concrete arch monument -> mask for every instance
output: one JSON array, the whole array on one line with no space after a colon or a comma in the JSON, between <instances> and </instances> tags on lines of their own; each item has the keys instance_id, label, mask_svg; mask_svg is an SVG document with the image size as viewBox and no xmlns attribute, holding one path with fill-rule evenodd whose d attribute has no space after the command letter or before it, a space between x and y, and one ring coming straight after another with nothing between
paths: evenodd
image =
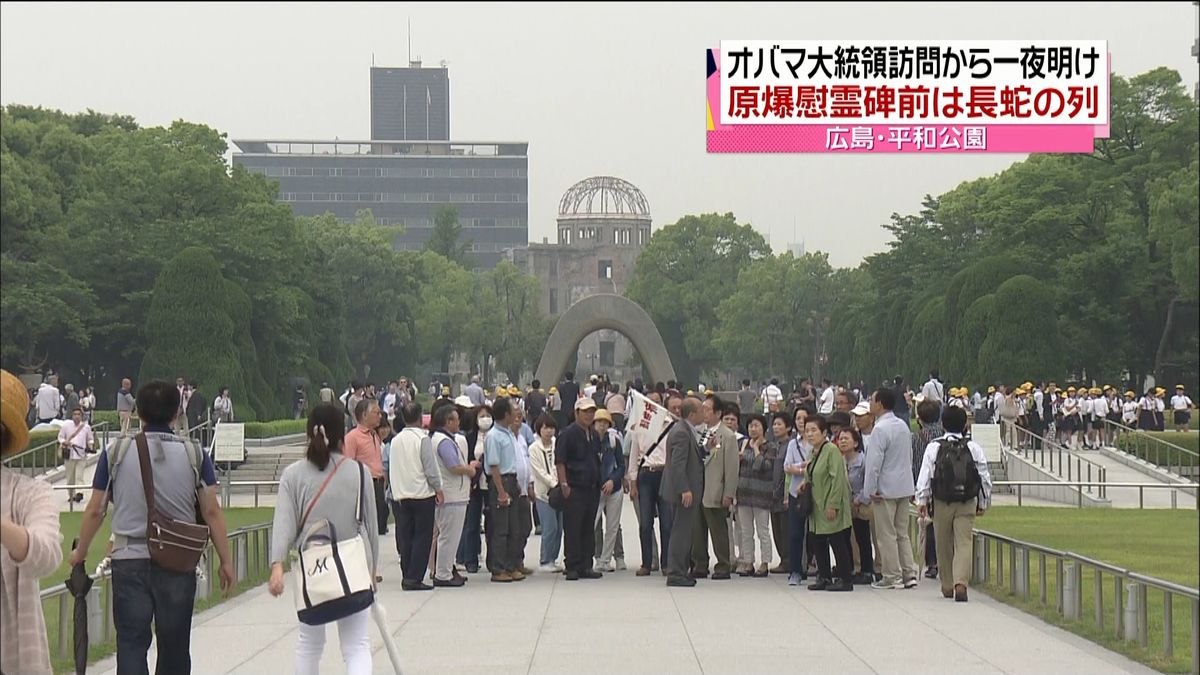
<instances>
[{"instance_id":1,"label":"concrete arch monument","mask_svg":"<svg viewBox=\"0 0 1200 675\"><path fill-rule=\"evenodd\" d=\"M536 377L546 386L559 382L583 339L596 330L609 329L619 331L631 341L641 357L650 381L666 381L675 379L675 372L663 340L652 319L640 305L622 296L611 294L596 294L584 298L573 304L557 321L548 340L536 372Z\"/></svg>"}]
</instances>

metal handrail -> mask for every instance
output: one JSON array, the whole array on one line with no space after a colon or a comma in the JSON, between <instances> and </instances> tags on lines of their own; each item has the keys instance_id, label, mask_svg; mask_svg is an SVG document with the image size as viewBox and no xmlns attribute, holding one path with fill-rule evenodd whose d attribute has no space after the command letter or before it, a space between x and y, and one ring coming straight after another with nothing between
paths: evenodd
<instances>
[{"instance_id":1,"label":"metal handrail","mask_svg":"<svg viewBox=\"0 0 1200 675\"><path fill-rule=\"evenodd\" d=\"M1086 471L1087 483L1093 483L1093 472L1098 479L1095 483L1097 495L1102 499L1106 497L1107 470L1105 466L1074 453L1060 444L1021 427L1010 421L1003 423L1008 430L1006 435L1010 439L1009 452L1019 455L1062 479L1068 482L1083 480ZM1091 494L1093 485L1089 485L1087 491Z\"/></svg>"},{"instance_id":2,"label":"metal handrail","mask_svg":"<svg viewBox=\"0 0 1200 675\"><path fill-rule=\"evenodd\" d=\"M1193 467L1200 467L1200 454L1187 448L1182 447L1171 442L1125 425L1105 419L1105 436L1112 438L1112 448L1179 475L1194 475L1200 468L1187 472L1183 470L1184 466ZM1135 452L1131 452L1121 447L1120 441L1125 438L1130 438Z\"/></svg>"},{"instance_id":3,"label":"metal handrail","mask_svg":"<svg viewBox=\"0 0 1200 675\"><path fill-rule=\"evenodd\" d=\"M57 438L3 459L3 464L9 468L33 476L37 476L63 465ZM106 420L92 426L92 431L102 448L106 447L113 432L112 424ZM26 458L33 458L32 466L22 466L27 463Z\"/></svg>"},{"instance_id":4,"label":"metal handrail","mask_svg":"<svg viewBox=\"0 0 1200 675\"><path fill-rule=\"evenodd\" d=\"M1169 660L1174 656L1174 602L1177 597L1187 602L1191 610L1190 648L1191 654L1190 672L1194 675L1200 674L1200 590L1142 574L1072 552L1057 550L985 530L974 529L973 583L1007 584L1009 593L1030 601L1033 576L1030 553L1035 553L1040 605L1049 606L1047 558L1054 558L1054 577L1056 584L1055 611L1067 619L1078 622L1083 622L1083 568L1093 569L1093 620L1097 629L1105 629L1105 575L1112 579L1110 596L1112 628L1116 637L1147 649L1150 643L1149 588L1161 592L1163 598L1162 615L1161 654ZM918 527L914 516L910 521L910 528ZM1004 569L1006 558L1008 562L1007 577ZM997 550L994 557L991 550L994 544Z\"/></svg>"},{"instance_id":5,"label":"metal handrail","mask_svg":"<svg viewBox=\"0 0 1200 675\"><path fill-rule=\"evenodd\" d=\"M1018 506L1023 506L1023 487L1071 487L1076 489L1078 497L1076 504L1079 508L1083 507L1083 488L1097 487L1106 490L1110 488L1121 489L1139 489L1139 509L1144 509L1144 489L1171 489L1171 509L1178 508L1177 502L1179 490L1200 489L1200 483L1159 483L1075 481L1036 481L1004 480L992 482L993 487L1016 487ZM1200 499L1196 499L1196 508L1200 510Z\"/></svg>"},{"instance_id":6,"label":"metal handrail","mask_svg":"<svg viewBox=\"0 0 1200 675\"><path fill-rule=\"evenodd\" d=\"M227 533L236 583L251 578L264 578L270 570L270 546L272 522L237 529ZM95 634L89 619L89 635L92 646L115 639L111 570L105 570L101 575L88 575L96 582L89 596L89 612L97 612L100 616ZM71 600L72 596L63 582L40 590L40 596L44 613L46 601L55 601L58 615L57 636L48 635L50 645L60 659L70 659ZM205 580L198 583L194 603L206 600L219 592L219 584L215 582L220 565L210 540L201 561L205 574ZM105 600L99 601L102 593Z\"/></svg>"}]
</instances>

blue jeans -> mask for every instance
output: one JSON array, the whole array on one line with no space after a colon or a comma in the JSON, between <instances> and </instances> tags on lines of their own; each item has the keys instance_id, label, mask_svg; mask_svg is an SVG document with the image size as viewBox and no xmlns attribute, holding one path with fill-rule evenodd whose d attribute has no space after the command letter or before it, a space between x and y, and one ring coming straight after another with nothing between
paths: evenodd
<instances>
[{"instance_id":1,"label":"blue jeans","mask_svg":"<svg viewBox=\"0 0 1200 675\"><path fill-rule=\"evenodd\" d=\"M807 578L807 567L808 557L805 548L808 531L807 517L803 516L799 507L799 501L796 497L789 494L789 506L788 510L789 526L788 530L789 538L789 561L790 573L798 574Z\"/></svg>"},{"instance_id":2,"label":"blue jeans","mask_svg":"<svg viewBox=\"0 0 1200 675\"><path fill-rule=\"evenodd\" d=\"M542 529L539 564L544 565L556 563L561 548L563 529L561 512L554 509L546 502L540 499L535 502Z\"/></svg>"},{"instance_id":3,"label":"blue jeans","mask_svg":"<svg viewBox=\"0 0 1200 675\"><path fill-rule=\"evenodd\" d=\"M660 569L666 570L668 551L674 512L673 506L660 496L663 473L639 470L637 480L638 484L639 532L643 568L652 569L653 535L654 518L657 513L659 521L659 531Z\"/></svg>"},{"instance_id":4,"label":"blue jeans","mask_svg":"<svg viewBox=\"0 0 1200 675\"><path fill-rule=\"evenodd\" d=\"M463 530L456 558L459 565L478 566L482 549L481 536L481 528L484 496L482 490L472 488L467 507Z\"/></svg>"},{"instance_id":5,"label":"blue jeans","mask_svg":"<svg viewBox=\"0 0 1200 675\"><path fill-rule=\"evenodd\" d=\"M194 572L180 573L165 570L152 564L149 559L117 560L112 561L113 609L117 640L117 672L121 675L148 675L147 652L151 642L151 624L153 620L159 650L155 672L159 674L187 674L191 672L190 633L196 590L196 576Z\"/></svg>"}]
</instances>

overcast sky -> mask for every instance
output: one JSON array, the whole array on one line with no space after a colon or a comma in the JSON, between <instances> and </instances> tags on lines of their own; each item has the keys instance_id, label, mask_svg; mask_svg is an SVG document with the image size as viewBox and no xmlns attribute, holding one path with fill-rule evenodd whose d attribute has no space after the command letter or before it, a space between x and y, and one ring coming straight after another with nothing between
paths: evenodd
<instances>
[{"instance_id":1,"label":"overcast sky","mask_svg":"<svg viewBox=\"0 0 1200 675\"><path fill-rule=\"evenodd\" d=\"M1116 73L1130 76L1163 65L1179 70L1190 89L1197 79L1197 62L1190 54L1198 16L1192 3L1091 3L685 4L669 5L365 4L3 4L0 13L0 102L132 114L142 125L163 125L180 118L212 126L235 138L369 138L369 65L405 66L407 21L412 18L413 54L434 67L444 59L450 68L452 139L529 141L529 216L531 241L552 238L559 196L573 183L590 175L612 174L631 181L646 193L656 228L689 213L731 211L769 237L777 252L802 238L810 249L827 250L836 266L851 266L885 246L888 234L880 228L892 212L913 213L926 193L939 194L966 180L995 173L1021 157L1012 155L710 155L705 152L704 50L724 39L1107 39Z\"/></svg>"}]
</instances>

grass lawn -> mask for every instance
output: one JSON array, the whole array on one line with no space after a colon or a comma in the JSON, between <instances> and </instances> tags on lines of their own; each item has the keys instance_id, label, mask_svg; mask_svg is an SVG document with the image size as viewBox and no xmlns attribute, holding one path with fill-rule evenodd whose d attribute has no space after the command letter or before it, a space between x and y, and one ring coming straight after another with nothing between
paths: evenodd
<instances>
[{"instance_id":1,"label":"grass lawn","mask_svg":"<svg viewBox=\"0 0 1200 675\"><path fill-rule=\"evenodd\" d=\"M1193 510L1074 509L995 506L976 522L976 527L1062 551L1075 553L1139 573L1194 588L1200 585L1197 552L1200 547L1200 514ZM1001 552L993 545L991 579L985 589L995 597L1166 673L1186 673L1191 669L1190 603L1178 597L1173 603L1174 657L1163 656L1163 593L1151 588L1148 593L1149 643L1145 649L1115 636L1113 576L1103 574L1103 627L1095 623L1095 571L1085 567L1082 576L1083 607L1080 621L1069 621L1056 612L1057 589L1054 560L1047 558L1047 606L1042 605L1037 553L1031 553L1029 601L1009 592L1007 584L1008 550ZM996 559L1003 554L1005 579L995 579Z\"/></svg>"},{"instance_id":2,"label":"grass lawn","mask_svg":"<svg viewBox=\"0 0 1200 675\"><path fill-rule=\"evenodd\" d=\"M70 571L67 560L73 540L78 536L83 513L61 513L60 522L63 538L64 561L55 572L41 580L42 589L64 582ZM58 659L59 617L59 607L57 599L43 603L53 669L57 673L73 672L73 659ZM243 527L270 522L273 516L273 508L231 508L224 510L228 530L233 531ZM109 526L110 518L106 518L91 545L86 560L86 568L90 573L105 555L110 531ZM110 655L115 652L115 642L101 641L89 644L89 664ZM259 577L240 580L231 597L265 582L266 576ZM212 599L197 599L195 611L206 609L221 602L219 591ZM208 576L216 582L215 553ZM70 620L74 599L69 599L68 604L68 622ZM68 634L68 654L70 654L70 639ZM101 603L105 595L101 591Z\"/></svg>"}]
</instances>

